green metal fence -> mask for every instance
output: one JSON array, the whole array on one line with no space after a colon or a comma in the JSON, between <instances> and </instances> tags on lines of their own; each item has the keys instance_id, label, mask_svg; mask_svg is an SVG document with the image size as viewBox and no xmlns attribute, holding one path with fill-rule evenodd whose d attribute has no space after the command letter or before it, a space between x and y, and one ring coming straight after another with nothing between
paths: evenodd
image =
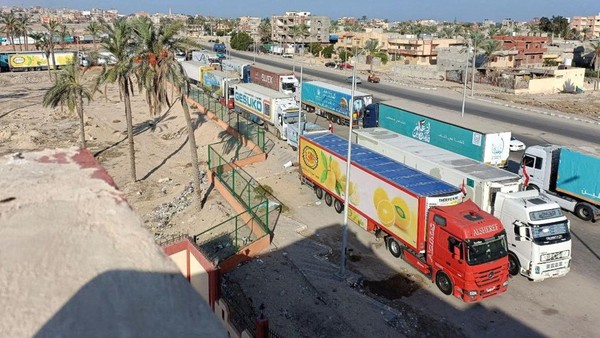
<instances>
[{"instance_id":1,"label":"green metal fence","mask_svg":"<svg viewBox=\"0 0 600 338\"><path fill-rule=\"evenodd\" d=\"M190 86L189 97L216 115L219 119L223 121L239 133L257 145L261 151L266 152L266 144L265 131L257 124L245 118L236 112L231 110L222 104L208 92L195 86Z\"/></svg>"}]
</instances>

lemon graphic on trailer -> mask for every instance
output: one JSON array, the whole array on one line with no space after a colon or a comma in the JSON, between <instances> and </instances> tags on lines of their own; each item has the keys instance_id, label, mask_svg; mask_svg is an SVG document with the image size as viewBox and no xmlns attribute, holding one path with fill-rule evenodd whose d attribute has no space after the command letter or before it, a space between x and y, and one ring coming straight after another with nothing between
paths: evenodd
<instances>
[{"instance_id":1,"label":"lemon graphic on trailer","mask_svg":"<svg viewBox=\"0 0 600 338\"><path fill-rule=\"evenodd\" d=\"M340 178L342 176L341 174L341 170L338 162L334 160L332 160L329 165L331 167L329 168L336 178Z\"/></svg>"},{"instance_id":2,"label":"lemon graphic on trailer","mask_svg":"<svg viewBox=\"0 0 600 338\"><path fill-rule=\"evenodd\" d=\"M406 230L409 224L410 220L410 215L408 207L406 203L403 199L399 197L395 197L391 202L394 209L394 213L395 217L394 224L401 229Z\"/></svg>"},{"instance_id":3,"label":"lemon graphic on trailer","mask_svg":"<svg viewBox=\"0 0 600 338\"><path fill-rule=\"evenodd\" d=\"M377 205L377 215L383 225L387 227L387 226L391 226L395 221L395 217L394 208L392 204L389 200L385 199L387 200L381 200Z\"/></svg>"},{"instance_id":4,"label":"lemon graphic on trailer","mask_svg":"<svg viewBox=\"0 0 600 338\"><path fill-rule=\"evenodd\" d=\"M383 188L379 187L374 192L373 197L373 201L375 209L378 209L379 202L383 201L384 200L389 200L388 194L387 193Z\"/></svg>"}]
</instances>

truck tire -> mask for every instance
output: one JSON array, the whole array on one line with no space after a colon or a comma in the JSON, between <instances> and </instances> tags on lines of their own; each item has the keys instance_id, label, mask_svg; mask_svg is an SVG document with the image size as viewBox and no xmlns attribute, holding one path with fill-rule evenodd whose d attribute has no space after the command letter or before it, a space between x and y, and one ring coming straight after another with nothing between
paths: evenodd
<instances>
[{"instance_id":1,"label":"truck tire","mask_svg":"<svg viewBox=\"0 0 600 338\"><path fill-rule=\"evenodd\" d=\"M511 276L515 276L519 274L520 268L520 264L518 259L512 252L508 254L509 266L509 273Z\"/></svg>"},{"instance_id":2,"label":"truck tire","mask_svg":"<svg viewBox=\"0 0 600 338\"><path fill-rule=\"evenodd\" d=\"M344 211L344 205L340 200L336 199L335 199L334 203L334 207L337 213L340 214Z\"/></svg>"},{"instance_id":3,"label":"truck tire","mask_svg":"<svg viewBox=\"0 0 600 338\"><path fill-rule=\"evenodd\" d=\"M590 221L592 220L594 216L592 207L586 203L582 202L581 202L576 205L574 212L576 216L582 220L586 221Z\"/></svg>"},{"instance_id":4,"label":"truck tire","mask_svg":"<svg viewBox=\"0 0 600 338\"><path fill-rule=\"evenodd\" d=\"M316 197L320 200L323 198L323 189L318 186L314 186L316 187L314 188Z\"/></svg>"},{"instance_id":5,"label":"truck tire","mask_svg":"<svg viewBox=\"0 0 600 338\"><path fill-rule=\"evenodd\" d=\"M327 206L331 206L333 202L333 198L330 193L325 193L325 202Z\"/></svg>"},{"instance_id":6,"label":"truck tire","mask_svg":"<svg viewBox=\"0 0 600 338\"><path fill-rule=\"evenodd\" d=\"M450 278L443 271L439 271L436 275L436 284L442 293L446 294L447 295L451 295L453 291L453 284Z\"/></svg>"},{"instance_id":7,"label":"truck tire","mask_svg":"<svg viewBox=\"0 0 600 338\"><path fill-rule=\"evenodd\" d=\"M393 256L397 258L399 258L402 254L402 248L400 244L394 239L391 237L389 237L388 240L388 249L392 255Z\"/></svg>"}]
</instances>

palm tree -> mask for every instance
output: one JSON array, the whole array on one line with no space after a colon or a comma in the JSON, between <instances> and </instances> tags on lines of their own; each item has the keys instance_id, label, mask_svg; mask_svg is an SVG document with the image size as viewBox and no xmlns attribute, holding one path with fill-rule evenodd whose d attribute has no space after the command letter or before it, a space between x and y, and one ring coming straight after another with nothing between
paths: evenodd
<instances>
[{"instance_id":1,"label":"palm tree","mask_svg":"<svg viewBox=\"0 0 600 338\"><path fill-rule=\"evenodd\" d=\"M585 41L590 33L591 33L591 29L588 27L583 27L581 31L582 35L583 35L582 37L582 41Z\"/></svg>"},{"instance_id":2,"label":"palm tree","mask_svg":"<svg viewBox=\"0 0 600 338\"><path fill-rule=\"evenodd\" d=\"M600 79L600 42L596 42L591 44L593 51L593 57L591 62L595 65L594 66L596 73L598 79Z\"/></svg>"},{"instance_id":3,"label":"palm tree","mask_svg":"<svg viewBox=\"0 0 600 338\"><path fill-rule=\"evenodd\" d=\"M24 41L25 50L28 51L29 49L29 45L28 40L30 28L31 21L31 17L27 15L22 15L18 20L18 26L20 34L19 35L23 37ZM23 43L20 45L23 46Z\"/></svg>"},{"instance_id":4,"label":"palm tree","mask_svg":"<svg viewBox=\"0 0 600 338\"><path fill-rule=\"evenodd\" d=\"M364 48L368 53L369 58L370 56L370 74L374 73L373 72L373 59L379 51L379 41L376 39L369 39L371 40L367 41Z\"/></svg>"},{"instance_id":5,"label":"palm tree","mask_svg":"<svg viewBox=\"0 0 600 338\"><path fill-rule=\"evenodd\" d=\"M103 31L103 26L99 23L95 21L93 21L89 23L90 24L86 27L86 31L92 35L92 40L94 47L96 51L98 50L97 46L96 41L97 36Z\"/></svg>"},{"instance_id":6,"label":"palm tree","mask_svg":"<svg viewBox=\"0 0 600 338\"><path fill-rule=\"evenodd\" d=\"M36 50L39 50L43 48L44 36L45 34L38 32L33 32L28 36L31 37L34 41L34 43Z\"/></svg>"},{"instance_id":7,"label":"palm tree","mask_svg":"<svg viewBox=\"0 0 600 338\"><path fill-rule=\"evenodd\" d=\"M301 25L296 25L291 27L290 30L290 34L292 37L294 41L294 53L295 51L296 47L296 43L300 37L301 44L304 45L304 39L309 36L310 36L309 27L304 24L299 24Z\"/></svg>"},{"instance_id":8,"label":"palm tree","mask_svg":"<svg viewBox=\"0 0 600 338\"><path fill-rule=\"evenodd\" d=\"M53 86L45 93L42 104L46 107L50 106L54 108L60 104L66 103L70 111L76 110L79 118L80 136L80 148L86 148L85 129L83 106L84 98L89 102L93 99L93 84L86 78L85 74L88 68L82 70L75 59L75 62L64 67Z\"/></svg>"},{"instance_id":9,"label":"palm tree","mask_svg":"<svg viewBox=\"0 0 600 338\"><path fill-rule=\"evenodd\" d=\"M262 20L258 27L258 32L260 39L262 43L268 42L272 40L272 28L270 22L268 18Z\"/></svg>"},{"instance_id":10,"label":"palm tree","mask_svg":"<svg viewBox=\"0 0 600 338\"><path fill-rule=\"evenodd\" d=\"M489 39L484 41L480 44L480 48L484 53L485 58L483 63L482 66L487 64L492 55L498 51L502 50L502 42L498 40Z\"/></svg>"},{"instance_id":11,"label":"palm tree","mask_svg":"<svg viewBox=\"0 0 600 338\"><path fill-rule=\"evenodd\" d=\"M99 84L103 82L117 83L123 97L127 127L127 136L129 145L130 165L130 173L133 183L137 180L136 176L135 155L133 133L132 111L131 107L130 96L133 90L133 83L131 78L134 73L136 66L129 54L132 50L131 42L132 36L132 30L125 18L120 18L111 25L106 25L105 27L109 35L102 43L103 48L114 55L117 61L113 66L109 68L105 65L99 77Z\"/></svg>"},{"instance_id":12,"label":"palm tree","mask_svg":"<svg viewBox=\"0 0 600 338\"><path fill-rule=\"evenodd\" d=\"M61 24L59 27L58 34L60 38L60 42L61 48L63 51L65 48L66 39L69 35L69 31L68 27L64 24Z\"/></svg>"},{"instance_id":13,"label":"palm tree","mask_svg":"<svg viewBox=\"0 0 600 338\"><path fill-rule=\"evenodd\" d=\"M56 63L54 51L54 38L58 31L59 25L58 21L52 20L48 23L46 23L41 25L48 31L48 42L52 59L52 68L56 68ZM50 68L50 61L49 63L49 70Z\"/></svg>"},{"instance_id":14,"label":"palm tree","mask_svg":"<svg viewBox=\"0 0 600 338\"><path fill-rule=\"evenodd\" d=\"M1 16L0 17L0 23L3 25L1 31L2 31L7 34L7 36L9 39L13 47L13 50L16 51L16 46L14 43L14 36L18 28L18 24L17 19L12 11L10 12L5 14Z\"/></svg>"}]
</instances>

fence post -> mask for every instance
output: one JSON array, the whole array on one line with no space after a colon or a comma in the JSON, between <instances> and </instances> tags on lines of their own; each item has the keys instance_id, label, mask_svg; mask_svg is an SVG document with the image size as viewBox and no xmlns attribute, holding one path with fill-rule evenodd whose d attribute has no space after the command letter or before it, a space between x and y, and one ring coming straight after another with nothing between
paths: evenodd
<instances>
[{"instance_id":1,"label":"fence post","mask_svg":"<svg viewBox=\"0 0 600 338\"><path fill-rule=\"evenodd\" d=\"M268 336L269 329L268 328L268 319L266 319L262 313L261 313L257 319L256 320L256 338L267 338Z\"/></svg>"}]
</instances>

